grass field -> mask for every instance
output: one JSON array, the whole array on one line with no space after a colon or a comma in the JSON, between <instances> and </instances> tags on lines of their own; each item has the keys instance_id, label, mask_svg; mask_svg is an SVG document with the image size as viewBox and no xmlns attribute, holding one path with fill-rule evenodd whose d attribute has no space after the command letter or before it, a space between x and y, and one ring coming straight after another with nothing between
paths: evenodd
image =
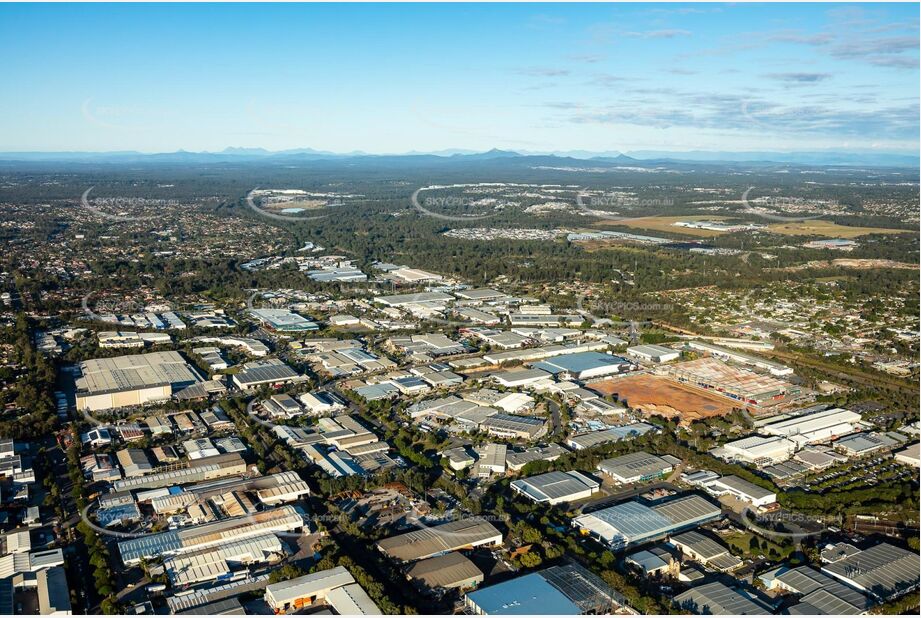
<instances>
[{"instance_id":1,"label":"grass field","mask_svg":"<svg viewBox=\"0 0 921 618\"><path fill-rule=\"evenodd\" d=\"M901 234L912 233L912 230L850 226L843 226L826 220L808 220L806 221L774 223L768 225L767 230L772 233L789 236L819 236L849 239L871 234ZM726 221L731 219L708 215L695 215L693 216L681 216L643 217L625 220L605 220L598 222L594 226L606 226L619 225L641 230L667 232L689 236L708 238L722 235L729 232L678 227L673 224L680 221Z\"/></svg>"},{"instance_id":2,"label":"grass field","mask_svg":"<svg viewBox=\"0 0 921 618\"><path fill-rule=\"evenodd\" d=\"M755 548L751 546L751 539L756 536L749 532L740 532L723 536L722 539L727 543L734 554L744 557L750 557L760 555L767 555L773 557L788 557L795 547L791 546L782 546L774 542L764 538L758 537L759 547Z\"/></svg>"},{"instance_id":3,"label":"grass field","mask_svg":"<svg viewBox=\"0 0 921 618\"><path fill-rule=\"evenodd\" d=\"M621 225L632 228L645 230L667 232L698 237L712 237L721 235L725 233L720 231L686 228L675 226L674 223L681 221L697 221L701 220L724 221L726 218L699 215L697 216L645 217L623 220L603 220L594 225L599 226Z\"/></svg>"}]
</instances>

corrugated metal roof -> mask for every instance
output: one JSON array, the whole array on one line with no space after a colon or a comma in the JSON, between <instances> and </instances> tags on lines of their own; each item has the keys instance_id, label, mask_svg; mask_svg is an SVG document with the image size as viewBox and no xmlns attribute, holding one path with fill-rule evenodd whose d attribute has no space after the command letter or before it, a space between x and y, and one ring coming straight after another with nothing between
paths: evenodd
<instances>
[{"instance_id":1,"label":"corrugated metal roof","mask_svg":"<svg viewBox=\"0 0 921 618\"><path fill-rule=\"evenodd\" d=\"M421 529L381 540L377 544L381 550L396 559L403 561L417 560L471 545L482 544L496 537L501 538L501 533L489 522L479 518L472 518L453 521L434 527Z\"/></svg>"},{"instance_id":2,"label":"corrugated metal roof","mask_svg":"<svg viewBox=\"0 0 921 618\"><path fill-rule=\"evenodd\" d=\"M414 564L407 574L410 578L419 580L430 588L451 588L472 580L482 581L483 573L467 558L456 551L443 555L419 561Z\"/></svg>"}]
</instances>

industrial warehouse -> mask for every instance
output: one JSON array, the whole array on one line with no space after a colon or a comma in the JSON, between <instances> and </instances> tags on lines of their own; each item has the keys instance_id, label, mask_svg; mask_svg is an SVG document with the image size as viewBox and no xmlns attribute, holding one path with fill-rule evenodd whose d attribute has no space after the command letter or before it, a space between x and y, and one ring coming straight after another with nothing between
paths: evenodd
<instances>
[{"instance_id":1,"label":"industrial warehouse","mask_svg":"<svg viewBox=\"0 0 921 618\"><path fill-rule=\"evenodd\" d=\"M389 557L399 562L409 562L431 557L461 548L497 545L502 544L502 535L490 522L477 518L471 518L453 521L433 527L420 529L400 535L383 539L377 542L378 549Z\"/></svg>"},{"instance_id":2,"label":"industrial warehouse","mask_svg":"<svg viewBox=\"0 0 921 618\"><path fill-rule=\"evenodd\" d=\"M345 567L337 567L266 586L264 598L269 607L276 613L285 613L309 608L328 606L341 615L373 615L382 613Z\"/></svg>"},{"instance_id":3,"label":"industrial warehouse","mask_svg":"<svg viewBox=\"0 0 921 618\"><path fill-rule=\"evenodd\" d=\"M861 414L840 408L831 408L765 424L760 430L765 434L785 437L795 442L799 448L807 445L829 441L855 431L856 425L861 419Z\"/></svg>"},{"instance_id":4,"label":"industrial warehouse","mask_svg":"<svg viewBox=\"0 0 921 618\"><path fill-rule=\"evenodd\" d=\"M609 476L618 483L623 484L640 482L662 477L673 470L680 460L669 455L661 456L652 455L643 451L639 451L622 456L601 461L598 466L598 470Z\"/></svg>"},{"instance_id":5,"label":"industrial warehouse","mask_svg":"<svg viewBox=\"0 0 921 618\"><path fill-rule=\"evenodd\" d=\"M567 564L544 569L468 593L465 598L467 612L476 615L563 615L612 614L626 605L625 599L601 578L577 564Z\"/></svg>"},{"instance_id":6,"label":"industrial warehouse","mask_svg":"<svg viewBox=\"0 0 921 618\"><path fill-rule=\"evenodd\" d=\"M226 519L215 522L152 534L118 543L118 550L122 560L127 565L135 565L144 560L160 556L170 556L183 554L218 545L271 533L292 532L307 527L304 515L294 506L282 506L248 515Z\"/></svg>"},{"instance_id":7,"label":"industrial warehouse","mask_svg":"<svg viewBox=\"0 0 921 618\"><path fill-rule=\"evenodd\" d=\"M177 392L203 380L178 352L169 351L89 360L80 363L80 375L76 380L76 393L77 409L96 411L142 405L168 400Z\"/></svg>"},{"instance_id":8,"label":"industrial warehouse","mask_svg":"<svg viewBox=\"0 0 921 618\"><path fill-rule=\"evenodd\" d=\"M584 534L590 535L616 551L636 544L653 540L712 521L718 520L721 516L721 509L700 496L688 495L664 503L648 506L638 501L630 501L579 516L572 520L572 525Z\"/></svg>"},{"instance_id":9,"label":"industrial warehouse","mask_svg":"<svg viewBox=\"0 0 921 618\"><path fill-rule=\"evenodd\" d=\"M576 471L568 472L550 472L525 479L516 480L511 483L511 488L516 492L535 502L553 505L566 502L572 502L590 497L599 491L600 483L586 475Z\"/></svg>"}]
</instances>

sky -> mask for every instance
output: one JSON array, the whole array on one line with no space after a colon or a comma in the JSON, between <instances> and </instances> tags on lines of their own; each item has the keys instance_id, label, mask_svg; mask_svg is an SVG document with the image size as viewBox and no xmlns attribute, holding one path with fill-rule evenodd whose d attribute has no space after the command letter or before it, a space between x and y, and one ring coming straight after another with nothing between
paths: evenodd
<instances>
[{"instance_id":1,"label":"sky","mask_svg":"<svg viewBox=\"0 0 921 618\"><path fill-rule=\"evenodd\" d=\"M273 150L309 148L339 152L395 153L449 149L533 151L810 151L917 152L919 132L919 5L911 4L662 4L474 4L304 5L276 4L0 5L0 151L217 151L229 147L257 147Z\"/></svg>"}]
</instances>

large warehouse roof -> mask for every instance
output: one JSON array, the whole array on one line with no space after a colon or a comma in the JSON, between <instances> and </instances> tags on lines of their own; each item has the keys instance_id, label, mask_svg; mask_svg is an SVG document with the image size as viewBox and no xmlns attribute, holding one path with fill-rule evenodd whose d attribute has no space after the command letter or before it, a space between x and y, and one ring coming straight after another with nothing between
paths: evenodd
<instances>
[{"instance_id":1,"label":"large warehouse roof","mask_svg":"<svg viewBox=\"0 0 921 618\"><path fill-rule=\"evenodd\" d=\"M791 436L809 433L839 426L857 423L861 418L859 413L839 408L819 411L764 425L762 429L765 433L774 435Z\"/></svg>"},{"instance_id":2,"label":"large warehouse roof","mask_svg":"<svg viewBox=\"0 0 921 618\"><path fill-rule=\"evenodd\" d=\"M782 567L774 578L789 589L803 596L800 603L805 603L824 614L838 614L853 615L865 612L869 606L869 601L865 595L847 586L812 567L806 565L786 570Z\"/></svg>"},{"instance_id":3,"label":"large warehouse roof","mask_svg":"<svg viewBox=\"0 0 921 618\"><path fill-rule=\"evenodd\" d=\"M601 461L598 466L599 470L616 477L628 479L639 477L646 477L659 474L672 468L672 463L664 458L640 451Z\"/></svg>"},{"instance_id":4,"label":"large warehouse roof","mask_svg":"<svg viewBox=\"0 0 921 618\"><path fill-rule=\"evenodd\" d=\"M365 590L357 583L353 583L331 590L326 596L327 603L333 607L337 614L344 616L369 615L380 615L382 612L369 596Z\"/></svg>"},{"instance_id":5,"label":"large warehouse roof","mask_svg":"<svg viewBox=\"0 0 921 618\"><path fill-rule=\"evenodd\" d=\"M552 373L566 372L577 375L587 371L610 367L618 367L631 362L626 359L609 354L591 351L561 356L543 361L534 365L536 367Z\"/></svg>"},{"instance_id":6,"label":"large warehouse roof","mask_svg":"<svg viewBox=\"0 0 921 618\"><path fill-rule=\"evenodd\" d=\"M579 607L538 573L532 573L484 588L467 594L468 603L474 604L481 614L488 615L580 615Z\"/></svg>"},{"instance_id":7,"label":"large warehouse roof","mask_svg":"<svg viewBox=\"0 0 921 618\"><path fill-rule=\"evenodd\" d=\"M655 425L639 422L630 424L592 432L576 435L569 438L568 443L572 448L579 449L590 448L597 445L635 437L646 433L655 429Z\"/></svg>"},{"instance_id":8,"label":"large warehouse roof","mask_svg":"<svg viewBox=\"0 0 921 618\"><path fill-rule=\"evenodd\" d=\"M662 504L647 506L635 501L627 502L579 516L573 520L573 524L594 534L606 542L615 546L621 546L661 536L688 526L717 518L721 515L721 509L698 495L690 495Z\"/></svg>"},{"instance_id":9,"label":"large warehouse roof","mask_svg":"<svg viewBox=\"0 0 921 618\"><path fill-rule=\"evenodd\" d=\"M408 304L442 303L454 300L453 296L439 292L423 292L421 293L415 293L384 296L379 296L372 299L376 302L392 306L400 306Z\"/></svg>"},{"instance_id":10,"label":"large warehouse roof","mask_svg":"<svg viewBox=\"0 0 921 618\"><path fill-rule=\"evenodd\" d=\"M355 580L349 571L343 565L281 582L271 584L266 587L266 597L271 599L275 604L280 606L300 598L313 597L339 587L355 583Z\"/></svg>"},{"instance_id":11,"label":"large warehouse roof","mask_svg":"<svg viewBox=\"0 0 921 618\"><path fill-rule=\"evenodd\" d=\"M422 529L380 540L377 545L379 549L393 558L404 562L421 559L468 546L475 546L501 541L501 534L490 522L477 518L470 518L453 521L434 527Z\"/></svg>"},{"instance_id":12,"label":"large warehouse roof","mask_svg":"<svg viewBox=\"0 0 921 618\"><path fill-rule=\"evenodd\" d=\"M476 579L482 580L483 574L478 567L461 553L453 552L443 555L422 560L414 564L407 574L410 578L419 580L430 588L449 588L461 583Z\"/></svg>"},{"instance_id":13,"label":"large warehouse roof","mask_svg":"<svg viewBox=\"0 0 921 618\"><path fill-rule=\"evenodd\" d=\"M577 471L564 472L560 471L553 471L528 478L516 480L511 483L513 488L537 502L552 502L564 501L578 497L586 491L594 491L600 486L599 482Z\"/></svg>"},{"instance_id":14,"label":"large warehouse roof","mask_svg":"<svg viewBox=\"0 0 921 618\"><path fill-rule=\"evenodd\" d=\"M762 615L771 613L767 607L756 602L750 597L719 582L713 582L692 588L674 598L675 603L684 609L696 614L727 615Z\"/></svg>"},{"instance_id":15,"label":"large warehouse roof","mask_svg":"<svg viewBox=\"0 0 921 618\"><path fill-rule=\"evenodd\" d=\"M603 580L578 564L565 564L552 567L475 591L467 594L467 604L474 607L477 612L486 615L555 615L610 614L627 602Z\"/></svg>"},{"instance_id":16,"label":"large warehouse roof","mask_svg":"<svg viewBox=\"0 0 921 618\"><path fill-rule=\"evenodd\" d=\"M282 506L253 514L149 535L120 542L117 547L125 564L156 556L190 551L255 536L274 531L290 531L301 527L305 524L302 516L293 506Z\"/></svg>"},{"instance_id":17,"label":"large warehouse roof","mask_svg":"<svg viewBox=\"0 0 921 618\"><path fill-rule=\"evenodd\" d=\"M921 571L917 554L886 543L881 543L870 548L824 566L823 571L870 593L880 599L888 599L918 587Z\"/></svg>"},{"instance_id":18,"label":"large warehouse roof","mask_svg":"<svg viewBox=\"0 0 921 618\"><path fill-rule=\"evenodd\" d=\"M177 388L199 382L201 379L177 351L166 351L88 360L81 363L82 376L76 380L78 392L89 394L104 394L151 387L169 385Z\"/></svg>"}]
</instances>

